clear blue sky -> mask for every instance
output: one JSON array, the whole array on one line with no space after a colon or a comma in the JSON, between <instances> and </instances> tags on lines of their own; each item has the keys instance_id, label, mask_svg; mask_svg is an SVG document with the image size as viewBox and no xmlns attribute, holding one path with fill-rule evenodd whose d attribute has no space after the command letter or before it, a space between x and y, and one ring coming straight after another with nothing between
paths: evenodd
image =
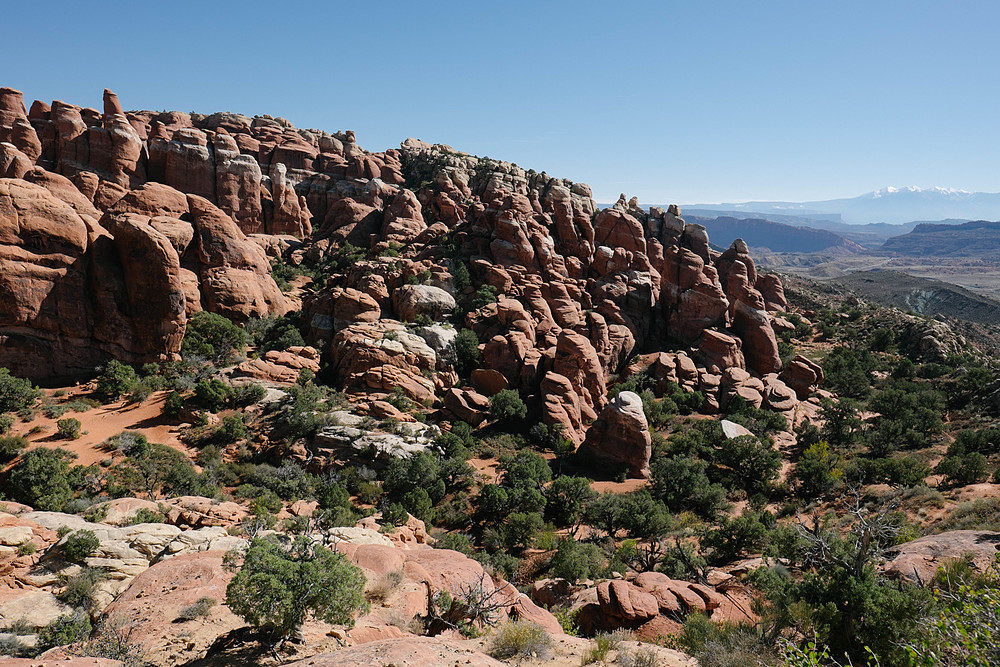
<instances>
[{"instance_id":1,"label":"clear blue sky","mask_svg":"<svg viewBox=\"0 0 1000 667\"><path fill-rule=\"evenodd\" d=\"M599 201L613 201L621 191L646 203L821 199L855 195L887 185L943 186L994 192L1000 190L1000 123L1000 2L829 2L797 1L719 2L500 2L218 2L191 3L16 2L3 5L4 43L0 83L24 90L26 99L56 99L99 108L103 87L114 89L124 107L209 112L219 110L284 116L299 127L355 130L362 147L380 151L413 136L591 184Z\"/></svg>"}]
</instances>

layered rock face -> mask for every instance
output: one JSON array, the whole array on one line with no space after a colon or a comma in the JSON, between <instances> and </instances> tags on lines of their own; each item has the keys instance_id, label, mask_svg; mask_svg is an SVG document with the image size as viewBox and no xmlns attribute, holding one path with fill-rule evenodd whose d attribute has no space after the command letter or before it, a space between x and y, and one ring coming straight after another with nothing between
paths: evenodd
<instances>
[{"instance_id":1,"label":"layered rock face","mask_svg":"<svg viewBox=\"0 0 1000 667\"><path fill-rule=\"evenodd\" d=\"M205 308L240 321L252 315L282 314L290 308L269 274L269 263L258 245L248 240L231 219L209 202L157 184L147 185L121 196L103 215L84 194L65 177L34 167L20 179L0 179L0 366L38 381L87 374L111 358L136 364L169 359L178 354L189 315Z\"/></svg>"}]
</instances>

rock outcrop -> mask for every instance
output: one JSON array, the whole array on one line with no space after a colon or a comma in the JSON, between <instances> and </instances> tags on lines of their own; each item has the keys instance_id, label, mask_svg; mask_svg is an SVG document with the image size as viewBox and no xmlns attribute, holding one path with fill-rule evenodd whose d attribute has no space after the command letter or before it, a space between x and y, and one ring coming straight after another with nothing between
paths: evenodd
<instances>
[{"instance_id":1,"label":"rock outcrop","mask_svg":"<svg viewBox=\"0 0 1000 667\"><path fill-rule=\"evenodd\" d=\"M586 437L579 450L580 455L603 464L624 465L630 477L645 478L650 477L649 462L651 454L651 438L641 399L638 395L630 391L623 391L601 411L600 415L587 432Z\"/></svg>"}]
</instances>

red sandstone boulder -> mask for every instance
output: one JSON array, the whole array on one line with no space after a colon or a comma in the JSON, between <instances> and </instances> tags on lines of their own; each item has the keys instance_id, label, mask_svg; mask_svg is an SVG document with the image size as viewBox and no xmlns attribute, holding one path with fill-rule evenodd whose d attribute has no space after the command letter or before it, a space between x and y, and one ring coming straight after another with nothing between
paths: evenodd
<instances>
[{"instance_id":1,"label":"red sandstone boulder","mask_svg":"<svg viewBox=\"0 0 1000 667\"><path fill-rule=\"evenodd\" d=\"M599 417L589 429L579 451L581 455L605 464L623 464L627 467L629 476L636 478L646 478L650 477L649 462L651 454L651 439L646 418L643 411L642 400L635 392L623 391L602 410Z\"/></svg>"},{"instance_id":2,"label":"red sandstone boulder","mask_svg":"<svg viewBox=\"0 0 1000 667\"><path fill-rule=\"evenodd\" d=\"M787 368L782 371L780 377L787 385L793 389L800 400L805 400L811 393L817 389L819 384L823 379L822 367L818 364L801 355L796 355L789 364Z\"/></svg>"}]
</instances>

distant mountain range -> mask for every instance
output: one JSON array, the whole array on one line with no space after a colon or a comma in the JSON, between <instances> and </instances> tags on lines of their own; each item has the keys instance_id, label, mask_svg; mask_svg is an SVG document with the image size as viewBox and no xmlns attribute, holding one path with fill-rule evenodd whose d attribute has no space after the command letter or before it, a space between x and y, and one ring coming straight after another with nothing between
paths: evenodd
<instances>
[{"instance_id":1,"label":"distant mountain range","mask_svg":"<svg viewBox=\"0 0 1000 667\"><path fill-rule=\"evenodd\" d=\"M685 212L685 220L689 223L697 223L705 226L713 243L723 248L728 247L736 238L741 238L752 248L765 248L773 252L823 252L835 254L848 254L864 250L862 246L831 231L799 226L791 226L785 223L762 219L742 219L726 216L711 218L690 215Z\"/></svg>"},{"instance_id":2,"label":"distant mountain range","mask_svg":"<svg viewBox=\"0 0 1000 667\"><path fill-rule=\"evenodd\" d=\"M687 205L682 208L692 214L737 215L744 217L760 217L778 221L774 216L778 215L852 225L875 223L902 224L917 220L938 220L949 219L972 220L1000 220L1000 193L971 192L949 188L887 187L857 197L808 202L757 201L735 203Z\"/></svg>"},{"instance_id":3,"label":"distant mountain range","mask_svg":"<svg viewBox=\"0 0 1000 667\"><path fill-rule=\"evenodd\" d=\"M980 258L994 262L1000 254L1000 222L974 221L956 225L946 224L918 224L909 233L888 239L879 249L879 254L895 254L909 256Z\"/></svg>"}]
</instances>

